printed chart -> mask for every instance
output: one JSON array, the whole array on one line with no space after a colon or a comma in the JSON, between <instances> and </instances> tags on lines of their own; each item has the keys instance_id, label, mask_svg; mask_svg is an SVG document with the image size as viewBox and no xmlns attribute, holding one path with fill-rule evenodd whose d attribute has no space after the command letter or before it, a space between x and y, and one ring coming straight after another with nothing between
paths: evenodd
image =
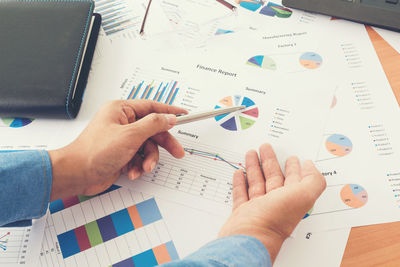
<instances>
[{"instance_id":1,"label":"printed chart","mask_svg":"<svg viewBox=\"0 0 400 267\"><path fill-rule=\"evenodd\" d=\"M97 266L152 266L179 259L174 245L169 235L168 230L154 198L144 199L141 194L114 185L107 190L95 197L85 197L79 196L55 201L50 204L50 213L47 222L40 261L42 266L86 266L90 265Z\"/></svg>"},{"instance_id":2,"label":"printed chart","mask_svg":"<svg viewBox=\"0 0 400 267\"><path fill-rule=\"evenodd\" d=\"M138 85L134 86L129 94L127 99L148 99L167 104L172 105L179 90L177 87L178 82L176 81L161 82L156 85L154 79L151 83L145 84L144 83L143 79Z\"/></svg>"},{"instance_id":3,"label":"printed chart","mask_svg":"<svg viewBox=\"0 0 400 267\"><path fill-rule=\"evenodd\" d=\"M333 155L341 157L346 155L350 153L352 150L353 145L350 139L347 137L343 135L339 134L333 134L328 137L325 143L326 149Z\"/></svg>"},{"instance_id":4,"label":"printed chart","mask_svg":"<svg viewBox=\"0 0 400 267\"><path fill-rule=\"evenodd\" d=\"M178 138L179 141L183 146L187 155L178 161L164 150L160 150L160 160L154 170L148 174L144 174L141 178L133 182L121 178L118 183L131 189L152 191L157 190L160 197L166 197L172 201L175 196L178 201L183 197L189 201L193 200L201 209L204 203L212 204L217 208L229 211L232 200L232 175L235 170L243 167L243 156L230 151L209 145L200 144L183 138ZM178 132L175 136L180 137Z\"/></svg>"},{"instance_id":5,"label":"printed chart","mask_svg":"<svg viewBox=\"0 0 400 267\"><path fill-rule=\"evenodd\" d=\"M96 0L96 5L95 12L102 14L102 26L106 34L107 35L111 35L130 28L140 25L140 16L135 16L128 4L125 0Z\"/></svg>"},{"instance_id":6,"label":"printed chart","mask_svg":"<svg viewBox=\"0 0 400 267\"><path fill-rule=\"evenodd\" d=\"M348 206L354 208L359 208L363 206L367 203L368 199L368 195L366 190L362 187L360 185L354 184L346 184L341 190L340 195L343 202L344 203Z\"/></svg>"},{"instance_id":7,"label":"printed chart","mask_svg":"<svg viewBox=\"0 0 400 267\"><path fill-rule=\"evenodd\" d=\"M318 215L335 213L347 211L364 207L368 201L368 194L366 190L361 186L357 184L352 184L342 184L328 185L326 189L323 193L320 198L316 203L314 207L302 218L304 219L310 217L318 216Z\"/></svg>"},{"instance_id":8,"label":"printed chart","mask_svg":"<svg viewBox=\"0 0 400 267\"><path fill-rule=\"evenodd\" d=\"M292 15L293 11L288 8L282 6L271 2L268 3L268 4L261 9L259 13L268 16L282 18L288 18Z\"/></svg>"},{"instance_id":9,"label":"printed chart","mask_svg":"<svg viewBox=\"0 0 400 267\"><path fill-rule=\"evenodd\" d=\"M6 251L8 242L8 240L10 233L9 231L5 232L2 232L0 235L0 250Z\"/></svg>"},{"instance_id":10,"label":"printed chart","mask_svg":"<svg viewBox=\"0 0 400 267\"><path fill-rule=\"evenodd\" d=\"M215 107L215 109L226 107L245 105L246 109L233 113L225 114L214 117L217 123L223 128L230 131L236 131L245 130L253 126L256 122L259 115L259 110L254 101L247 97L238 95L228 96L223 98L219 102Z\"/></svg>"},{"instance_id":11,"label":"printed chart","mask_svg":"<svg viewBox=\"0 0 400 267\"><path fill-rule=\"evenodd\" d=\"M303 54L302 54L299 59L300 64L305 68L310 69L314 69L319 68L322 64L323 60L321 56L319 54L312 52L307 52Z\"/></svg>"},{"instance_id":12,"label":"printed chart","mask_svg":"<svg viewBox=\"0 0 400 267\"><path fill-rule=\"evenodd\" d=\"M29 236L30 228L11 228L13 229L7 228L0 228L0 264L25 264L25 258L23 250L27 250L22 248L25 240L28 240Z\"/></svg>"},{"instance_id":13,"label":"printed chart","mask_svg":"<svg viewBox=\"0 0 400 267\"><path fill-rule=\"evenodd\" d=\"M281 5L280 5L270 2L266 5L265 6L265 1L261 0L236 0L236 4L237 2L241 7L253 12L257 11L261 8L259 12L260 14L272 17L284 18L288 18L292 16L293 11Z\"/></svg>"},{"instance_id":14,"label":"printed chart","mask_svg":"<svg viewBox=\"0 0 400 267\"><path fill-rule=\"evenodd\" d=\"M320 68L322 65L323 59L319 54L312 52L306 52L300 51L298 52L284 53L264 55L256 55L251 57L247 59L246 64L253 67L274 71L278 70L283 72L290 73L306 71L311 71Z\"/></svg>"},{"instance_id":15,"label":"printed chart","mask_svg":"<svg viewBox=\"0 0 400 267\"><path fill-rule=\"evenodd\" d=\"M258 56L251 57L247 62L248 65L262 68L272 70L276 70L277 68L276 63L271 57L263 55L256 55Z\"/></svg>"},{"instance_id":16,"label":"printed chart","mask_svg":"<svg viewBox=\"0 0 400 267\"><path fill-rule=\"evenodd\" d=\"M23 127L30 124L35 119L25 118L1 118L0 123L0 127L4 127L17 128Z\"/></svg>"},{"instance_id":17,"label":"printed chart","mask_svg":"<svg viewBox=\"0 0 400 267\"><path fill-rule=\"evenodd\" d=\"M217 29L217 32L216 30L215 35L222 35L230 33L232 33L235 31L223 29Z\"/></svg>"},{"instance_id":18,"label":"printed chart","mask_svg":"<svg viewBox=\"0 0 400 267\"><path fill-rule=\"evenodd\" d=\"M200 157L205 158L216 161L224 162L228 165L235 169L241 169L245 170L245 168L242 163L238 162L234 162L226 160L220 155L215 153L209 152L191 148L184 148L184 151L188 153L191 156L196 156Z\"/></svg>"},{"instance_id":19,"label":"printed chart","mask_svg":"<svg viewBox=\"0 0 400 267\"><path fill-rule=\"evenodd\" d=\"M180 84L177 80L178 76L173 73L179 73L179 71L161 67L161 70L157 72L146 70L142 68L135 68L131 76L124 79L121 84L122 94L121 99L147 99L171 105L175 103L176 98L179 94L180 90Z\"/></svg>"},{"instance_id":20,"label":"printed chart","mask_svg":"<svg viewBox=\"0 0 400 267\"><path fill-rule=\"evenodd\" d=\"M40 246L37 245L42 243L44 224L45 226L45 218L40 218L42 219L30 221L23 221L10 224L6 227L0 227L0 266L36 266L38 259L38 255L40 251Z\"/></svg>"},{"instance_id":21,"label":"printed chart","mask_svg":"<svg viewBox=\"0 0 400 267\"><path fill-rule=\"evenodd\" d=\"M263 7L264 2L265 1L259 0L236 0L236 3L240 4L240 6L250 11L257 11L262 5Z\"/></svg>"}]
</instances>

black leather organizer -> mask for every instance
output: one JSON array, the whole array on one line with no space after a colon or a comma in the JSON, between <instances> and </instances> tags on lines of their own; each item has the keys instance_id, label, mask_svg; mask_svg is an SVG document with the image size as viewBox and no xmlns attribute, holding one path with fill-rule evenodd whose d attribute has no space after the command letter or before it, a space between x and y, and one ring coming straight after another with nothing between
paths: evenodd
<instances>
[{"instance_id":1,"label":"black leather organizer","mask_svg":"<svg viewBox=\"0 0 400 267\"><path fill-rule=\"evenodd\" d=\"M60 0L56 1L16 0L6 0L0 2L0 117L61 118L74 119L77 115L80 108L101 23L101 16L93 13L94 7L94 2L90 0Z\"/></svg>"}]
</instances>

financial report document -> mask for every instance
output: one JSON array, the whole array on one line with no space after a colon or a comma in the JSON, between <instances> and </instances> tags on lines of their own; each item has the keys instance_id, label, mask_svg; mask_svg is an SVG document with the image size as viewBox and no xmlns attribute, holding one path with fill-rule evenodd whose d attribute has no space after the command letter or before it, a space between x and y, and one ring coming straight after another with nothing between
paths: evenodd
<instances>
[{"instance_id":1,"label":"financial report document","mask_svg":"<svg viewBox=\"0 0 400 267\"><path fill-rule=\"evenodd\" d=\"M299 32L299 35L285 35L269 34L270 38L257 38L242 40L248 43L249 49L240 49L242 42L221 52L219 48L208 47L207 52L208 58L202 52L188 54L183 62L167 60L160 56L158 62L148 62L137 55L132 62L136 62L121 80L118 92L120 99L147 99L180 106L192 111L197 111L244 105L245 109L234 113L226 114L205 120L175 127L170 131L183 145L187 156L178 161L161 149L160 161L154 171L133 182L121 177L117 184L148 193L152 192L157 196L202 209L215 214L230 214L232 200L232 173L238 169L245 169L244 155L250 149L257 149L262 144L269 141L274 147L282 165L289 155L299 155L301 160L316 159L320 137L323 131L335 88L329 81L328 71L331 67L329 56L324 50L323 45L308 41L309 32ZM291 46L286 44L294 41L298 46Z\"/></svg>"}]
</instances>

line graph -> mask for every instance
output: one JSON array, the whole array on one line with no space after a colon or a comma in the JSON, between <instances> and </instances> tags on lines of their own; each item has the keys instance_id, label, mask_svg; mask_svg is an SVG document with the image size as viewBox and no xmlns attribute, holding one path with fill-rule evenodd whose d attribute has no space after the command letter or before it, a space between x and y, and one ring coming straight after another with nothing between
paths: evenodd
<instances>
[{"instance_id":1,"label":"line graph","mask_svg":"<svg viewBox=\"0 0 400 267\"><path fill-rule=\"evenodd\" d=\"M190 154L191 155L199 156L205 158L211 159L224 162L235 169L244 169L244 167L242 163L238 162L234 162L228 161L223 158L218 154L207 152L191 148L184 148L184 151Z\"/></svg>"},{"instance_id":2,"label":"line graph","mask_svg":"<svg viewBox=\"0 0 400 267\"><path fill-rule=\"evenodd\" d=\"M126 184L127 187L132 186L151 191L155 188L160 191L160 198L164 195L170 195L172 190L176 198L184 197L196 201L197 205L202 209L204 203L212 203L217 204L223 211L228 210L232 202L232 178L234 171L239 170L245 171L244 156L242 153L223 148L194 141L182 136L177 136L184 149L186 156L178 161L165 150L160 150L160 160L152 172L144 174L135 184ZM176 135L185 135L188 133L179 129ZM216 151L222 151L218 154Z\"/></svg>"},{"instance_id":3,"label":"line graph","mask_svg":"<svg viewBox=\"0 0 400 267\"><path fill-rule=\"evenodd\" d=\"M0 250L1 248L4 252L7 249L8 237L10 234L10 232L6 232L8 233L2 235L1 237L0 235Z\"/></svg>"}]
</instances>

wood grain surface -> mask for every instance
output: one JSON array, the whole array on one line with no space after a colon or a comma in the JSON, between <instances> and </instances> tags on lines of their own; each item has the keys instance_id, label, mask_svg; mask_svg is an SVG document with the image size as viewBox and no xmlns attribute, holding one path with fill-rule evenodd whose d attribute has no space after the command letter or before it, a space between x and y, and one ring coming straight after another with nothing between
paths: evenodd
<instances>
[{"instance_id":1,"label":"wood grain surface","mask_svg":"<svg viewBox=\"0 0 400 267\"><path fill-rule=\"evenodd\" d=\"M360 266L364 267L371 266L400 266L400 222L383 224L352 228L342 261L341 267L349 267ZM370 27L367 26L367 31L379 58L397 101L400 106L400 54L394 49L375 31Z\"/></svg>"}]
</instances>

